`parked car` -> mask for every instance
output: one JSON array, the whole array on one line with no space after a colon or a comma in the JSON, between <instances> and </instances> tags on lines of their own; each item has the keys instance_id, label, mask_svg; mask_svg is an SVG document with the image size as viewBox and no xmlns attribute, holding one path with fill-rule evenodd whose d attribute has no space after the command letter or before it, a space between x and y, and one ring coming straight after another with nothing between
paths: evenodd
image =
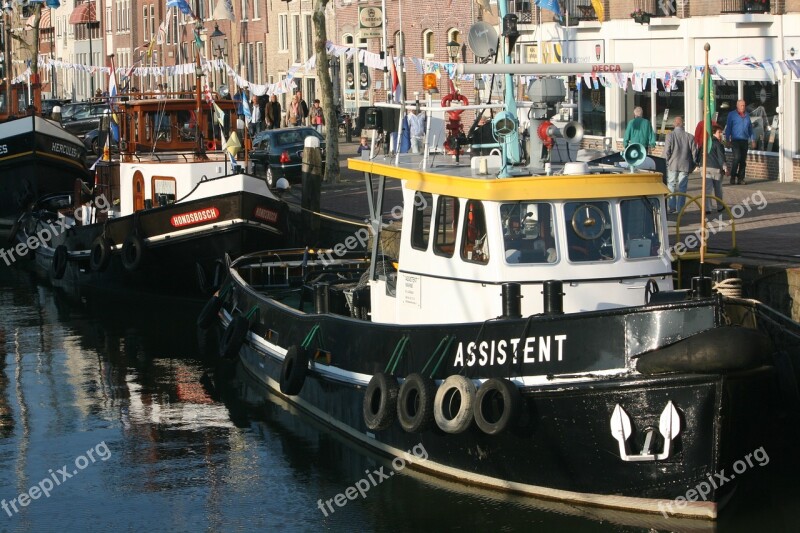
<instances>
[{"instance_id":1,"label":"parked car","mask_svg":"<svg viewBox=\"0 0 800 533\"><path fill-rule=\"evenodd\" d=\"M103 115L110 112L109 108L107 104L94 104L88 106L84 109L77 111L70 117L66 118L62 116L62 127L68 131L79 137L84 135L91 130L100 128Z\"/></svg>"},{"instance_id":2,"label":"parked car","mask_svg":"<svg viewBox=\"0 0 800 533\"><path fill-rule=\"evenodd\" d=\"M106 132L102 132L99 128L91 130L85 134L82 140L87 149L98 155L102 155L103 146L105 143L105 138ZM112 137L109 143L112 152L118 152L117 142Z\"/></svg>"},{"instance_id":3,"label":"parked car","mask_svg":"<svg viewBox=\"0 0 800 533\"><path fill-rule=\"evenodd\" d=\"M294 127L262 131L255 136L249 156L254 166L254 172L258 175L264 175L269 187L274 188L279 178L285 178L291 183L297 183L301 181L302 167L302 161L305 139L310 136L318 138L320 142L323 168L325 161L325 138L312 127Z\"/></svg>"},{"instance_id":4,"label":"parked car","mask_svg":"<svg viewBox=\"0 0 800 533\"><path fill-rule=\"evenodd\" d=\"M84 110L89 108L91 104L88 102L72 102L62 105L62 123L66 120L71 118L77 113Z\"/></svg>"}]
</instances>

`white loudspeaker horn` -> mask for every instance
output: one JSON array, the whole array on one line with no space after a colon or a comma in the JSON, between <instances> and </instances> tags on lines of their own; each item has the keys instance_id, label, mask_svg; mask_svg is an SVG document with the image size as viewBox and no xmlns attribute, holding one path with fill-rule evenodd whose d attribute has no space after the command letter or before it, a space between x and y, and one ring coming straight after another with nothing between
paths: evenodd
<instances>
[{"instance_id":1,"label":"white loudspeaker horn","mask_svg":"<svg viewBox=\"0 0 800 533\"><path fill-rule=\"evenodd\" d=\"M632 170L635 168L641 166L647 157L647 153L645 148L642 144L635 143L628 145L622 153L622 157Z\"/></svg>"}]
</instances>

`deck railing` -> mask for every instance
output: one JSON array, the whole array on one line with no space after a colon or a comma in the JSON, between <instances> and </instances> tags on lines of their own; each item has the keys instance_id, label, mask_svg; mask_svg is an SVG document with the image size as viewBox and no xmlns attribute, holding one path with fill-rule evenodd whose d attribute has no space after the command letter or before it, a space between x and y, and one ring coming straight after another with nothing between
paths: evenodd
<instances>
[{"instance_id":1,"label":"deck railing","mask_svg":"<svg viewBox=\"0 0 800 533\"><path fill-rule=\"evenodd\" d=\"M770 0L721 0L721 13L770 13L771 11Z\"/></svg>"}]
</instances>

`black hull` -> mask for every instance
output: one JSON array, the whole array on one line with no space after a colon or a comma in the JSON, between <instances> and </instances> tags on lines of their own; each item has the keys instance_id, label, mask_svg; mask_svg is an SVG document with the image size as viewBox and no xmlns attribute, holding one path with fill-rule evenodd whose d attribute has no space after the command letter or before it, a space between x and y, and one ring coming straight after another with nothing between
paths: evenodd
<instances>
[{"instance_id":1,"label":"black hull","mask_svg":"<svg viewBox=\"0 0 800 533\"><path fill-rule=\"evenodd\" d=\"M772 422L764 413L781 411L776 397L777 379L773 366L754 363L768 354L751 357L750 369L722 372L678 372L648 376L629 370L606 376L591 373L614 368L630 368L641 355L675 346L690 338L701 345L706 335L720 353L735 350L707 332L726 327L719 323L720 302L712 299L663 306L534 318L527 327L530 336L566 335L561 360L526 362L523 352L513 365L509 357L503 365L458 365L458 346L478 338L496 341L525 332L527 320L508 320L478 324L449 324L437 326L404 326L382 325L330 314L301 314L256 293L237 281L222 310L227 324L234 308L243 315L256 306L258 321L251 321L250 336L239 353L245 368L261 382L313 416L344 434L389 456L402 457L422 443L430 458L413 466L470 484L579 504L713 519L736 485L732 480L715 487L709 480L764 444L766 435L772 434ZM408 349L393 373L400 377L421 371L447 334L455 339L432 377L439 380L458 373L477 380L502 376L517 381L522 397L522 415L517 425L498 435L486 435L473 423L463 434L447 434L435 426L420 433L407 433L395 420L387 430L372 431L366 426L362 410L367 382L374 373L384 371L401 338L408 337ZM659 420L669 401L679 410L682 428L668 457L659 461L624 462L609 424L617 404L622 407L632 420L631 454L643 449L645 428L659 428ZM280 382L287 350L305 343L313 361L298 396L280 394ZM704 482L705 498L680 508L673 501ZM648 337L648 345L634 341Z\"/></svg>"},{"instance_id":2,"label":"black hull","mask_svg":"<svg viewBox=\"0 0 800 533\"><path fill-rule=\"evenodd\" d=\"M87 182L91 176L84 163L86 149L80 140L54 124L38 117L27 117L0 124L0 238L8 238L14 223L19 215L31 202L44 195L73 189L76 178Z\"/></svg>"},{"instance_id":3,"label":"black hull","mask_svg":"<svg viewBox=\"0 0 800 533\"><path fill-rule=\"evenodd\" d=\"M38 271L55 286L77 287L88 286L104 289L141 289L184 295L202 295L213 289L215 276L218 284L225 270L222 262L225 254L234 257L266 247L281 247L286 243L287 209L284 202L254 194L240 192L142 211L133 216L111 219L104 223L74 227L48 241L47 246L38 246L35 251L35 263ZM121 248L128 237L135 233L146 243L140 264L133 270L122 262ZM93 270L90 263L91 248L96 239L103 234L112 247L109 265L101 271ZM19 242L34 237L43 230L58 227L31 215L23 221ZM55 250L60 245L67 246L68 256L63 276L55 276L53 262ZM212 220L197 222L184 216L188 213L212 212L218 215Z\"/></svg>"}]
</instances>

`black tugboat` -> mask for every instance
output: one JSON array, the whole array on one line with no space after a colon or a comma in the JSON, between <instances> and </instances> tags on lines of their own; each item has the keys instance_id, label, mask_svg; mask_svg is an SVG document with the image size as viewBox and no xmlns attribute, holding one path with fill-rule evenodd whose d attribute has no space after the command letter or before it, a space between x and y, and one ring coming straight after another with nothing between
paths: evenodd
<instances>
[{"instance_id":1,"label":"black tugboat","mask_svg":"<svg viewBox=\"0 0 800 533\"><path fill-rule=\"evenodd\" d=\"M665 200L668 192L659 173L638 169L646 152L637 144L624 152L628 169L578 162L542 166L536 152L527 165L519 165L513 88L506 90L506 109L495 116L491 127L501 155L477 156L463 163L404 153L349 160L349 168L364 172L375 201L370 207L375 237L370 257L348 254L347 241L332 250L272 250L245 256L231 263L226 280L201 313L197 324L207 328L219 317L225 329L219 346L222 357L239 357L247 371L295 405L344 434L389 456L402 457L422 443L429 457L413 466L460 482L581 505L714 520L740 479L719 483L715 475L763 452L785 409L778 384L795 378L775 371L780 357L764 306L735 294L736 271L722 270L694 280L692 289L674 290ZM405 208L396 251L380 247L388 230L381 221L383 191L387 180L399 180ZM500 73L553 74L532 65L470 65ZM618 72L631 66L604 65ZM547 135L561 132L548 125Z\"/></svg>"}]
</instances>

